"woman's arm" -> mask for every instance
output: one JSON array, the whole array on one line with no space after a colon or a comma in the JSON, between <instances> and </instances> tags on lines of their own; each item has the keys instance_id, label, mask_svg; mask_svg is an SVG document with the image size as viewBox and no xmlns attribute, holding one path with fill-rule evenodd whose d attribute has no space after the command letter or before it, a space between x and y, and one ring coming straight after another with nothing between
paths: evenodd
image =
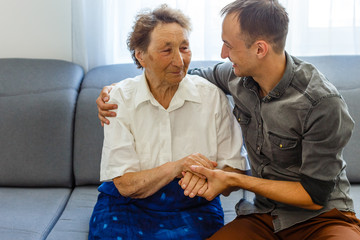
<instances>
[{"instance_id":1,"label":"woman's arm","mask_svg":"<svg viewBox=\"0 0 360 240\"><path fill-rule=\"evenodd\" d=\"M137 198L145 198L153 194L173 180L176 176L174 169L174 162L169 162L155 168L143 171L126 173L122 176L113 179L114 184L122 196L126 197Z\"/></svg>"},{"instance_id":2,"label":"woman's arm","mask_svg":"<svg viewBox=\"0 0 360 240\"><path fill-rule=\"evenodd\" d=\"M121 195L125 197L138 198L145 198L152 195L170 182L176 177L180 178L182 172L190 170L190 166L196 164L208 168L213 169L216 163L206 159L205 157L198 153L196 154L192 154L186 157L174 162L169 162L162 165L158 167L152 169L135 172L126 173L120 177L113 178L114 183Z\"/></svg>"}]
</instances>

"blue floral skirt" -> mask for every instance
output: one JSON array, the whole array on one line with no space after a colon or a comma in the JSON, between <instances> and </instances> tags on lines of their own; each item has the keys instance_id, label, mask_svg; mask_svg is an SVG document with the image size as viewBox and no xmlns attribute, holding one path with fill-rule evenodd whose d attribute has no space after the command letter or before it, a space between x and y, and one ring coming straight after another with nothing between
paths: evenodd
<instances>
[{"instance_id":1,"label":"blue floral skirt","mask_svg":"<svg viewBox=\"0 0 360 240\"><path fill-rule=\"evenodd\" d=\"M151 196L143 199L134 199L121 196L113 183L109 182L103 183L98 189L100 193L92 215L90 221L89 240L101 239L106 240L145 239L149 240L194 239L205 239L209 237L222 227L224 223L224 216L219 197L215 198L212 202L200 197L191 198L187 197L183 194L183 190L178 184L178 180L174 180Z\"/></svg>"}]
</instances>

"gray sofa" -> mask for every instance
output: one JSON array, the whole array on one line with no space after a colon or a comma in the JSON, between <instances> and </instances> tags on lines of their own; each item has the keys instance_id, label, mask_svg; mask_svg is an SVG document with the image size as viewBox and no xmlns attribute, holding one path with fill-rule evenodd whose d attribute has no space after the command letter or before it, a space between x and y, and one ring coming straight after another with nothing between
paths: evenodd
<instances>
[{"instance_id":1,"label":"gray sofa","mask_svg":"<svg viewBox=\"0 0 360 240\"><path fill-rule=\"evenodd\" d=\"M11 59L0 59L0 208L0 239L5 240L59 239L76 240L87 239L89 217L97 198L97 187L99 183L99 168L103 131L98 120L95 100L103 86L141 73L133 64L122 64L99 67L91 70L85 76L81 67L68 62L57 60ZM352 137L343 154L348 165L347 172L352 185L352 195L355 202L356 212L360 212L360 146L360 131L359 127L360 117L360 56L321 56L301 58L316 65L340 91L348 105L352 116L357 123ZM243 191L239 191L226 198L222 196L222 202L225 213L225 222L231 221L235 216L234 206L241 197L251 199L253 194ZM214 65L215 61L192 62L191 67L204 67Z\"/></svg>"}]
</instances>

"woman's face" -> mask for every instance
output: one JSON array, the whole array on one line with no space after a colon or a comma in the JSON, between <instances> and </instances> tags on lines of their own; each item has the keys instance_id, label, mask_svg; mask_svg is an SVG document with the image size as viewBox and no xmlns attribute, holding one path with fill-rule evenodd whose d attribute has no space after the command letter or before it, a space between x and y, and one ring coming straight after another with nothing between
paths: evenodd
<instances>
[{"instance_id":1,"label":"woman's face","mask_svg":"<svg viewBox=\"0 0 360 240\"><path fill-rule=\"evenodd\" d=\"M152 32L150 38L150 43L146 52L139 52L136 56L145 69L145 73L147 80L151 83L157 82L158 83L170 85L175 85L179 84L186 74L191 60L191 51L189 45L188 34L187 30L183 29L178 23L161 23L156 26Z\"/></svg>"}]
</instances>

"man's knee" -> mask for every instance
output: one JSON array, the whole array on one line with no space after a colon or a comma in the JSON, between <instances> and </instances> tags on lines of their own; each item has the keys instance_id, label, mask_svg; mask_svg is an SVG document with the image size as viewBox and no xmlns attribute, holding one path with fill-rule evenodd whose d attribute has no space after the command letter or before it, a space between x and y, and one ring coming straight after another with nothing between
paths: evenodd
<instances>
[{"instance_id":1,"label":"man's knee","mask_svg":"<svg viewBox=\"0 0 360 240\"><path fill-rule=\"evenodd\" d=\"M209 240L220 240L227 239L246 240L250 239L265 240L277 239L273 232L272 223L272 219L270 215L264 214L254 214L246 216L240 216L235 219L231 222L227 224L223 227L211 237L210 236Z\"/></svg>"}]
</instances>

